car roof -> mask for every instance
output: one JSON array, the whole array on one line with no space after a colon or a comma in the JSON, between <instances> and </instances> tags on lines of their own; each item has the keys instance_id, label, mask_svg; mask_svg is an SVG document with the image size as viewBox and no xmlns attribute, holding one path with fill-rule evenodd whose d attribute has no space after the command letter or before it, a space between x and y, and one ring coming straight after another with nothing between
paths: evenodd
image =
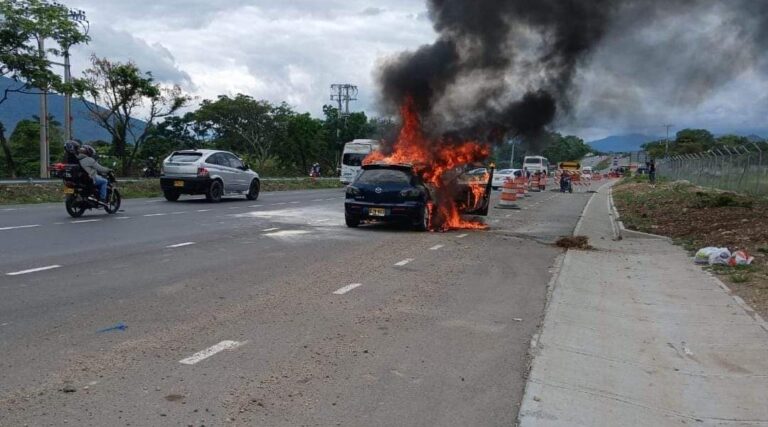
<instances>
[{"instance_id":1,"label":"car roof","mask_svg":"<svg viewBox=\"0 0 768 427\"><path fill-rule=\"evenodd\" d=\"M400 170L404 172L413 173L413 165L405 163L372 163L361 166L363 170L391 169Z\"/></svg>"},{"instance_id":2,"label":"car roof","mask_svg":"<svg viewBox=\"0 0 768 427\"><path fill-rule=\"evenodd\" d=\"M216 153L223 153L234 154L230 152L225 150L200 149L185 149L183 150L177 150L172 153L172 155L181 154L189 154L198 153L202 155L208 155Z\"/></svg>"}]
</instances>

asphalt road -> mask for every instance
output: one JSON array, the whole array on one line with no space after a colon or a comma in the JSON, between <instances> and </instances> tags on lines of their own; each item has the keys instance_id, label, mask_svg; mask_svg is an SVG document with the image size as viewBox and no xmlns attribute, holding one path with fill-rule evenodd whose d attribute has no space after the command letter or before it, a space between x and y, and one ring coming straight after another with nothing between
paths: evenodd
<instances>
[{"instance_id":1,"label":"asphalt road","mask_svg":"<svg viewBox=\"0 0 768 427\"><path fill-rule=\"evenodd\" d=\"M78 220L69 219L62 205L0 206L0 426L36 425L130 425L135 426L186 425L513 425L523 390L529 344L542 318L550 267L560 252L550 244L557 236L570 234L588 198L587 194L534 193L519 211L492 209L488 219L490 230L420 233L377 224L350 230L343 225L343 190L263 193L257 202L235 199L214 205L196 199L172 203L154 199L126 200L120 214L91 213ZM126 328L99 332L122 323Z\"/></svg>"}]
</instances>

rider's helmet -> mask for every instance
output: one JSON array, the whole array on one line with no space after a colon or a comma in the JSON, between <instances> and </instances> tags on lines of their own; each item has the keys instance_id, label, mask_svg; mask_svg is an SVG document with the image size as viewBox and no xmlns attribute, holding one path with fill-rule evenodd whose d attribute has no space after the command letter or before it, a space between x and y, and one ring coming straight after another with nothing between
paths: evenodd
<instances>
[{"instance_id":1,"label":"rider's helmet","mask_svg":"<svg viewBox=\"0 0 768 427\"><path fill-rule=\"evenodd\" d=\"M81 148L81 152L89 157L94 157L94 156L96 153L95 149L92 146L88 145L83 145Z\"/></svg>"},{"instance_id":2,"label":"rider's helmet","mask_svg":"<svg viewBox=\"0 0 768 427\"><path fill-rule=\"evenodd\" d=\"M77 154L79 150L80 146L80 145L77 141L73 140L68 140L64 145L65 152L71 154Z\"/></svg>"}]
</instances>

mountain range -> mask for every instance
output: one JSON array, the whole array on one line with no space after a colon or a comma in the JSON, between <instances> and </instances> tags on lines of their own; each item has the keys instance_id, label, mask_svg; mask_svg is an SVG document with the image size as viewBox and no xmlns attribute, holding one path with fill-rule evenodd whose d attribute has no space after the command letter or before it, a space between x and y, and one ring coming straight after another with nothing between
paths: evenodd
<instances>
[{"instance_id":1,"label":"mountain range","mask_svg":"<svg viewBox=\"0 0 768 427\"><path fill-rule=\"evenodd\" d=\"M4 125L6 138L10 136L19 121L26 119L31 119L35 116L40 116L40 95L9 92L7 100L0 105L0 121ZM88 110L81 99L73 99L72 103L73 131L73 137L86 142L100 140L110 142L112 139L111 135L88 117ZM64 126L64 96L56 94L48 94L48 113ZM9 78L0 77L0 98L5 90L19 88L20 84ZM137 120L135 126L142 126L143 122Z\"/></svg>"}]
</instances>

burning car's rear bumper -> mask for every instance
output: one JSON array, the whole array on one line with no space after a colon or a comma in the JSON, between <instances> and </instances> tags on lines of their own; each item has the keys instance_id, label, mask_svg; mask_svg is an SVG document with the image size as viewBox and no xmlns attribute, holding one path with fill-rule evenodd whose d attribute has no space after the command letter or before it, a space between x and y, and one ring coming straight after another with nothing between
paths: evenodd
<instances>
[{"instance_id":1,"label":"burning car's rear bumper","mask_svg":"<svg viewBox=\"0 0 768 427\"><path fill-rule=\"evenodd\" d=\"M345 213L347 217L353 217L362 220L374 220L392 222L398 221L405 222L419 222L424 212L424 202L385 203L370 203L346 200L345 204Z\"/></svg>"}]
</instances>

